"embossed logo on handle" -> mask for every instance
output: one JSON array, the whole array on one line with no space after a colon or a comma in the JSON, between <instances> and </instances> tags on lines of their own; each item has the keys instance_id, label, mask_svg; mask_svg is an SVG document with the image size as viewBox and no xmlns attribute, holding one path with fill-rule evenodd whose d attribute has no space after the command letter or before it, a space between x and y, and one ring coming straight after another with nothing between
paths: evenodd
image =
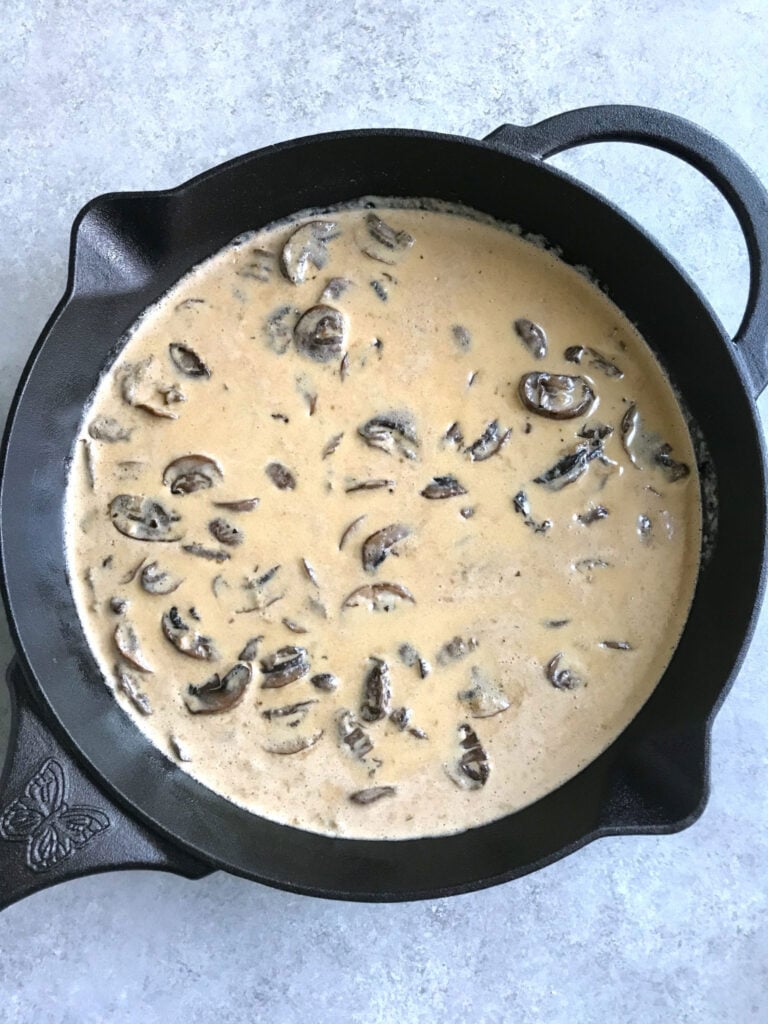
<instances>
[{"instance_id":1,"label":"embossed logo on handle","mask_svg":"<svg viewBox=\"0 0 768 1024\"><path fill-rule=\"evenodd\" d=\"M14 800L0 812L0 839L26 843L26 863L31 870L40 873L47 871L70 857L74 851L83 848L96 836L110 827L110 820L103 812L87 806L69 807L66 801L66 778L62 766L54 758L48 758L27 785L22 796Z\"/></svg>"}]
</instances>

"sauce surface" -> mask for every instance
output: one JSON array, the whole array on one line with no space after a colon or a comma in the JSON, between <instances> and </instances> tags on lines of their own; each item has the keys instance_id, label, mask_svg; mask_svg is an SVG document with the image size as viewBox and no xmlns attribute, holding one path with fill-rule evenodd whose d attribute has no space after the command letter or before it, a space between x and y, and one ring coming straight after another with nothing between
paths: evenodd
<instances>
[{"instance_id":1,"label":"sauce surface","mask_svg":"<svg viewBox=\"0 0 768 1024\"><path fill-rule=\"evenodd\" d=\"M383 199L375 211L359 208L298 217L236 241L193 271L141 319L87 409L70 476L66 508L69 565L78 611L90 645L119 703L156 745L202 783L258 814L316 832L366 838L404 838L460 831L517 810L551 791L597 757L628 724L656 686L680 636L692 598L700 549L699 484L690 437L672 389L639 333L597 287L550 252L489 219L436 209L389 208ZM572 418L550 418L560 408L582 410Z\"/></svg>"}]
</instances>

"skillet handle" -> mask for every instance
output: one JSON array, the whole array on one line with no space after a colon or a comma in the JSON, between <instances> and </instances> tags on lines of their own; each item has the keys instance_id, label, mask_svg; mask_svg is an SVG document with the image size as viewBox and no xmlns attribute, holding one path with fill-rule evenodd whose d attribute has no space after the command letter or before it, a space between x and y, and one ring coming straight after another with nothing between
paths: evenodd
<instances>
[{"instance_id":1,"label":"skillet handle","mask_svg":"<svg viewBox=\"0 0 768 1024\"><path fill-rule=\"evenodd\" d=\"M11 733L6 761L0 782L0 911L28 895L70 879L111 870L135 868L166 870L194 879L208 874L211 868L180 851L127 816L96 787L45 723L30 695L19 663L13 660L7 672L12 708Z\"/></svg>"},{"instance_id":2,"label":"skillet handle","mask_svg":"<svg viewBox=\"0 0 768 1024\"><path fill-rule=\"evenodd\" d=\"M704 174L721 193L735 214L745 237L750 267L750 284L745 313L733 340L738 347L757 396L768 383L768 194L753 171L731 148L705 130L684 118L651 108L631 105L601 105L582 108L554 116L531 126L502 125L483 140L505 150L510 150L543 160L569 148L596 142L628 142L646 145L677 156Z\"/></svg>"}]
</instances>

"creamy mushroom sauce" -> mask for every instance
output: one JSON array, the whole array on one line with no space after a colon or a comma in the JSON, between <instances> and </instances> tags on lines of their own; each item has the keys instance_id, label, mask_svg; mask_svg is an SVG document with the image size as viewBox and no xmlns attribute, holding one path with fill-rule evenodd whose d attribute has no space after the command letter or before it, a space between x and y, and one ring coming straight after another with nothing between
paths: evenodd
<instances>
[{"instance_id":1,"label":"creamy mushroom sauce","mask_svg":"<svg viewBox=\"0 0 768 1024\"><path fill-rule=\"evenodd\" d=\"M87 409L71 470L66 507L71 580L83 628L115 698L152 742L203 784L260 815L316 832L367 838L403 838L461 831L517 810L550 792L594 759L625 728L656 686L678 641L693 596L700 546L699 482L689 433L670 385L637 330L592 282L518 231L462 209L378 199L377 204L304 215L239 239L191 272L140 319Z\"/></svg>"}]
</instances>

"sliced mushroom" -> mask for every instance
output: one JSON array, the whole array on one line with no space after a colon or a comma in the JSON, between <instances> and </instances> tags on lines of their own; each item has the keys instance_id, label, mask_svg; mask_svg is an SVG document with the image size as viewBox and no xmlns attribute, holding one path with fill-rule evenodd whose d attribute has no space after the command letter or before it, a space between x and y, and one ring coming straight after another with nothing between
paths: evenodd
<instances>
[{"instance_id":1,"label":"sliced mushroom","mask_svg":"<svg viewBox=\"0 0 768 1024\"><path fill-rule=\"evenodd\" d=\"M277 264L277 256L273 253L264 249L254 248L248 255L248 262L243 264L236 272L238 276L258 281L262 283L268 283L271 279Z\"/></svg>"},{"instance_id":2,"label":"sliced mushroom","mask_svg":"<svg viewBox=\"0 0 768 1024\"><path fill-rule=\"evenodd\" d=\"M183 742L175 735L169 735L169 741L172 751L179 761L184 762L191 762L193 759L191 753Z\"/></svg>"},{"instance_id":3,"label":"sliced mushroom","mask_svg":"<svg viewBox=\"0 0 768 1024\"><path fill-rule=\"evenodd\" d=\"M340 433L333 435L326 444L323 449L321 455L322 459L327 458L337 450L345 433L341 432Z\"/></svg>"},{"instance_id":4,"label":"sliced mushroom","mask_svg":"<svg viewBox=\"0 0 768 1024\"><path fill-rule=\"evenodd\" d=\"M284 354L292 343L294 328L301 314L299 309L291 305L283 305L272 311L266 318L264 322L263 333L268 347L278 355Z\"/></svg>"},{"instance_id":5,"label":"sliced mushroom","mask_svg":"<svg viewBox=\"0 0 768 1024\"><path fill-rule=\"evenodd\" d=\"M412 709L405 707L399 707L391 710L388 717L391 722L399 729L403 731L407 728L410 723L413 714Z\"/></svg>"},{"instance_id":6,"label":"sliced mushroom","mask_svg":"<svg viewBox=\"0 0 768 1024\"><path fill-rule=\"evenodd\" d=\"M121 668L116 669L117 683L117 689L126 696L141 714L148 716L152 714L151 704L148 697L141 691L137 680L132 677L129 672Z\"/></svg>"},{"instance_id":7,"label":"sliced mushroom","mask_svg":"<svg viewBox=\"0 0 768 1024\"><path fill-rule=\"evenodd\" d=\"M219 654L212 640L193 629L182 620L175 606L162 615L161 624L162 632L166 638L179 652L195 659L210 661L218 660Z\"/></svg>"},{"instance_id":8,"label":"sliced mushroom","mask_svg":"<svg viewBox=\"0 0 768 1024\"><path fill-rule=\"evenodd\" d=\"M515 332L533 358L542 360L547 354L547 337L543 328L538 324L526 318L518 318L513 324Z\"/></svg>"},{"instance_id":9,"label":"sliced mushroom","mask_svg":"<svg viewBox=\"0 0 768 1024\"><path fill-rule=\"evenodd\" d=\"M265 467L265 471L268 477L275 486L280 490L293 490L296 486L296 479L292 472L285 466L278 462L271 462Z\"/></svg>"},{"instance_id":10,"label":"sliced mushroom","mask_svg":"<svg viewBox=\"0 0 768 1024\"><path fill-rule=\"evenodd\" d=\"M310 683L317 689L324 692L333 692L338 688L339 682L337 677L331 673L320 673L310 677Z\"/></svg>"},{"instance_id":11,"label":"sliced mushroom","mask_svg":"<svg viewBox=\"0 0 768 1024\"><path fill-rule=\"evenodd\" d=\"M407 667L418 667L419 674L422 679L426 678L429 674L431 670L431 665L410 643L403 643L398 649L398 653L401 660Z\"/></svg>"},{"instance_id":12,"label":"sliced mushroom","mask_svg":"<svg viewBox=\"0 0 768 1024\"><path fill-rule=\"evenodd\" d=\"M285 243L281 255L281 267L286 277L294 284L300 284L316 276L311 269L320 270L326 265L328 260L327 243L338 235L336 222L316 220L306 223L297 228L289 237Z\"/></svg>"},{"instance_id":13,"label":"sliced mushroom","mask_svg":"<svg viewBox=\"0 0 768 1024\"><path fill-rule=\"evenodd\" d=\"M263 749L268 752L279 755L292 755L314 747L323 735L323 730L321 729L304 736L299 735L291 736L282 740L276 740L268 739L262 743Z\"/></svg>"},{"instance_id":14,"label":"sliced mushroom","mask_svg":"<svg viewBox=\"0 0 768 1024\"><path fill-rule=\"evenodd\" d=\"M396 486L396 481L389 478L374 478L362 480L353 480L346 484L344 489L346 494L362 491L366 491L386 489L392 493Z\"/></svg>"},{"instance_id":15,"label":"sliced mushroom","mask_svg":"<svg viewBox=\"0 0 768 1024\"><path fill-rule=\"evenodd\" d=\"M264 638L261 634L248 640L238 656L238 660L242 662L251 662L255 661L258 655L258 649L259 645Z\"/></svg>"},{"instance_id":16,"label":"sliced mushroom","mask_svg":"<svg viewBox=\"0 0 768 1024\"><path fill-rule=\"evenodd\" d=\"M566 349L564 354L565 360L580 364L586 355L590 366L603 372L607 377L620 380L624 377L624 372L602 353L592 347L577 345Z\"/></svg>"},{"instance_id":17,"label":"sliced mushroom","mask_svg":"<svg viewBox=\"0 0 768 1024\"><path fill-rule=\"evenodd\" d=\"M243 513L252 511L259 507L260 499L257 497L243 499L224 501L216 501L212 502L214 507L228 510L234 512L239 512Z\"/></svg>"},{"instance_id":18,"label":"sliced mushroom","mask_svg":"<svg viewBox=\"0 0 768 1024\"><path fill-rule=\"evenodd\" d=\"M565 690L572 690L585 684L583 679L571 669L566 667L559 667L564 655L561 651L550 659L545 668L545 675L550 682L556 689Z\"/></svg>"},{"instance_id":19,"label":"sliced mushroom","mask_svg":"<svg viewBox=\"0 0 768 1024\"><path fill-rule=\"evenodd\" d=\"M187 377L194 378L210 378L211 372L208 366L192 348L185 343L173 342L168 345L171 360L176 368Z\"/></svg>"},{"instance_id":20,"label":"sliced mushroom","mask_svg":"<svg viewBox=\"0 0 768 1024\"><path fill-rule=\"evenodd\" d=\"M477 666L472 666L471 671L471 685L465 690L458 693L458 698L467 708L471 716L475 718L482 718L491 717L508 710L511 705L509 700L503 690L486 676Z\"/></svg>"},{"instance_id":21,"label":"sliced mushroom","mask_svg":"<svg viewBox=\"0 0 768 1024\"><path fill-rule=\"evenodd\" d=\"M404 585L388 582L371 583L357 588L349 594L343 603L342 608L356 607L362 604L366 605L369 611L390 611L397 607L400 602L417 603L413 595Z\"/></svg>"},{"instance_id":22,"label":"sliced mushroom","mask_svg":"<svg viewBox=\"0 0 768 1024\"><path fill-rule=\"evenodd\" d=\"M241 702L252 677L251 665L238 663L221 678L217 673L200 686L190 684L184 699L188 711L193 714L209 714L220 713L231 710Z\"/></svg>"},{"instance_id":23,"label":"sliced mushroom","mask_svg":"<svg viewBox=\"0 0 768 1024\"><path fill-rule=\"evenodd\" d=\"M284 626L291 632L297 634L305 634L309 632L307 628L294 620L284 616L281 621Z\"/></svg>"},{"instance_id":24,"label":"sliced mushroom","mask_svg":"<svg viewBox=\"0 0 768 1024\"><path fill-rule=\"evenodd\" d=\"M407 525L399 523L393 523L373 533L362 544L362 563L365 570L372 573L391 554L397 555L396 545L411 535L411 529Z\"/></svg>"},{"instance_id":25,"label":"sliced mushroom","mask_svg":"<svg viewBox=\"0 0 768 1024\"><path fill-rule=\"evenodd\" d=\"M124 598L117 596L110 597L109 606L111 611L116 614L121 615L128 609L128 601Z\"/></svg>"},{"instance_id":26,"label":"sliced mushroom","mask_svg":"<svg viewBox=\"0 0 768 1024\"><path fill-rule=\"evenodd\" d=\"M545 534L552 526L552 522L548 520L537 521L532 517L529 500L525 492L521 490L516 494L512 500L514 510L519 514L523 516L523 520L526 526L530 527L536 534Z\"/></svg>"},{"instance_id":27,"label":"sliced mushroom","mask_svg":"<svg viewBox=\"0 0 768 1024\"><path fill-rule=\"evenodd\" d=\"M595 444L576 445L576 449L562 457L558 462L535 478L533 482L544 486L553 491L558 491L579 479L587 470L590 463L596 458L604 458L604 453L599 442Z\"/></svg>"},{"instance_id":28,"label":"sliced mushroom","mask_svg":"<svg viewBox=\"0 0 768 1024\"><path fill-rule=\"evenodd\" d=\"M372 665L365 677L363 687L363 695L360 710L360 715L363 720L370 723L377 721L386 717L391 708L391 699L392 693L389 667L386 661L372 656Z\"/></svg>"},{"instance_id":29,"label":"sliced mushroom","mask_svg":"<svg viewBox=\"0 0 768 1024\"><path fill-rule=\"evenodd\" d=\"M238 546L243 542L245 536L242 530L222 517L218 517L208 522L208 527L209 531L214 538L222 544L233 547Z\"/></svg>"},{"instance_id":30,"label":"sliced mushroom","mask_svg":"<svg viewBox=\"0 0 768 1024\"><path fill-rule=\"evenodd\" d=\"M352 280L342 277L334 277L329 279L320 296L319 302L337 301L353 284Z\"/></svg>"},{"instance_id":31,"label":"sliced mushroom","mask_svg":"<svg viewBox=\"0 0 768 1024\"><path fill-rule=\"evenodd\" d=\"M337 712L336 721L339 740L356 759L363 760L373 748L373 744L369 736L362 728L349 709L342 709Z\"/></svg>"},{"instance_id":32,"label":"sliced mushroom","mask_svg":"<svg viewBox=\"0 0 768 1024\"><path fill-rule=\"evenodd\" d=\"M124 363L116 372L116 377L123 400L131 406L138 406L142 400L141 394L146 390L149 372L154 360L151 355L135 363Z\"/></svg>"},{"instance_id":33,"label":"sliced mushroom","mask_svg":"<svg viewBox=\"0 0 768 1024\"><path fill-rule=\"evenodd\" d=\"M415 459L419 443L412 414L404 410L387 412L376 415L358 428L358 432L368 445L390 454L398 453L409 459Z\"/></svg>"},{"instance_id":34,"label":"sliced mushroom","mask_svg":"<svg viewBox=\"0 0 768 1024\"><path fill-rule=\"evenodd\" d=\"M349 800L358 805L369 805L383 798L396 795L396 787L389 785L370 787L354 792L349 795Z\"/></svg>"},{"instance_id":35,"label":"sliced mushroom","mask_svg":"<svg viewBox=\"0 0 768 1024\"><path fill-rule=\"evenodd\" d=\"M676 460L671 457L672 446L663 442L654 454L654 463L661 468L669 482L673 483L690 476L690 467L685 463Z\"/></svg>"},{"instance_id":36,"label":"sliced mushroom","mask_svg":"<svg viewBox=\"0 0 768 1024\"><path fill-rule=\"evenodd\" d=\"M524 406L531 411L545 417L559 420L570 419L589 414L596 400L595 392L586 378L578 376L558 375L542 372L532 372L521 377L518 390L520 398Z\"/></svg>"},{"instance_id":37,"label":"sliced mushroom","mask_svg":"<svg viewBox=\"0 0 768 1024\"><path fill-rule=\"evenodd\" d=\"M279 720L285 725L295 726L305 718L311 706L318 703L317 699L309 699L288 705L262 710L262 716L269 721Z\"/></svg>"},{"instance_id":38,"label":"sliced mushroom","mask_svg":"<svg viewBox=\"0 0 768 1024\"><path fill-rule=\"evenodd\" d=\"M443 439L446 444L454 444L458 450L461 450L463 446L464 438L462 430L458 422L454 422L446 431Z\"/></svg>"},{"instance_id":39,"label":"sliced mushroom","mask_svg":"<svg viewBox=\"0 0 768 1024\"><path fill-rule=\"evenodd\" d=\"M316 361L324 363L336 358L345 351L348 327L345 315L337 309L327 305L320 304L311 307L301 316L294 329L294 338L298 351Z\"/></svg>"},{"instance_id":40,"label":"sliced mushroom","mask_svg":"<svg viewBox=\"0 0 768 1024\"><path fill-rule=\"evenodd\" d=\"M310 671L310 663L307 651L302 647L290 645L280 648L275 652L261 659L260 664L263 675L262 688L280 688L301 678Z\"/></svg>"},{"instance_id":41,"label":"sliced mushroom","mask_svg":"<svg viewBox=\"0 0 768 1024\"><path fill-rule=\"evenodd\" d=\"M487 755L476 733L468 723L462 723L458 728L458 738L460 751L457 763L449 769L448 775L460 788L469 789L478 789L485 785L490 775L490 763Z\"/></svg>"},{"instance_id":42,"label":"sliced mushroom","mask_svg":"<svg viewBox=\"0 0 768 1024\"><path fill-rule=\"evenodd\" d=\"M342 534L338 545L339 551L343 550L347 540L352 534L366 518L366 514L362 514L351 522L345 529Z\"/></svg>"},{"instance_id":43,"label":"sliced mushroom","mask_svg":"<svg viewBox=\"0 0 768 1024\"><path fill-rule=\"evenodd\" d=\"M182 549L184 552L206 560L221 563L230 559L231 555L227 552L223 550L209 548L197 542L183 544Z\"/></svg>"},{"instance_id":44,"label":"sliced mushroom","mask_svg":"<svg viewBox=\"0 0 768 1024\"><path fill-rule=\"evenodd\" d=\"M599 646L606 649L624 651L630 651L634 649L628 641L605 640L600 642Z\"/></svg>"},{"instance_id":45,"label":"sliced mushroom","mask_svg":"<svg viewBox=\"0 0 768 1024\"><path fill-rule=\"evenodd\" d=\"M356 235L356 239L363 253L378 261L391 265L396 264L414 244L414 237L404 230L395 230L374 213L370 212L365 216L363 225Z\"/></svg>"},{"instance_id":46,"label":"sliced mushroom","mask_svg":"<svg viewBox=\"0 0 768 1024\"><path fill-rule=\"evenodd\" d=\"M438 653L436 659L439 665L444 666L450 663L461 660L478 647L478 642L476 638L470 637L466 640L457 634L449 641L445 643Z\"/></svg>"},{"instance_id":47,"label":"sliced mushroom","mask_svg":"<svg viewBox=\"0 0 768 1024\"><path fill-rule=\"evenodd\" d=\"M466 448L466 454L471 461L484 461L496 454L507 444L512 432L511 428L505 431L500 428L498 420L494 420L488 424L479 438Z\"/></svg>"},{"instance_id":48,"label":"sliced mushroom","mask_svg":"<svg viewBox=\"0 0 768 1024\"><path fill-rule=\"evenodd\" d=\"M175 576L167 571L161 570L156 560L144 566L140 576L140 583L143 590L150 594L157 595L167 595L174 592L183 582L183 578Z\"/></svg>"},{"instance_id":49,"label":"sliced mushroom","mask_svg":"<svg viewBox=\"0 0 768 1024\"><path fill-rule=\"evenodd\" d=\"M134 430L122 426L117 420L112 417L102 415L94 418L88 428L89 435L94 439L112 443L123 441L129 441Z\"/></svg>"},{"instance_id":50,"label":"sliced mushroom","mask_svg":"<svg viewBox=\"0 0 768 1024\"><path fill-rule=\"evenodd\" d=\"M464 495L468 493L466 488L452 475L446 475L433 477L432 481L420 492L421 496L434 500L445 499L456 496Z\"/></svg>"},{"instance_id":51,"label":"sliced mushroom","mask_svg":"<svg viewBox=\"0 0 768 1024\"><path fill-rule=\"evenodd\" d=\"M122 621L117 626L114 632L114 642L122 657L137 669L145 673L153 673L153 669L144 656L137 633L131 624L126 621Z\"/></svg>"},{"instance_id":52,"label":"sliced mushroom","mask_svg":"<svg viewBox=\"0 0 768 1024\"><path fill-rule=\"evenodd\" d=\"M184 533L175 526L181 518L175 511L167 509L159 502L151 498L138 495L122 494L115 497L110 503L109 512L114 527L121 533L136 540L148 541L172 542L181 539Z\"/></svg>"},{"instance_id":53,"label":"sliced mushroom","mask_svg":"<svg viewBox=\"0 0 768 1024\"><path fill-rule=\"evenodd\" d=\"M212 487L223 480L223 472L221 467L215 459L201 454L189 454L175 459L166 466L163 475L163 483L170 488L171 493L177 495L186 495Z\"/></svg>"},{"instance_id":54,"label":"sliced mushroom","mask_svg":"<svg viewBox=\"0 0 768 1024\"><path fill-rule=\"evenodd\" d=\"M600 520L608 517L610 513L608 508L602 505L598 505L589 508L583 513L576 515L577 521L584 525L588 526Z\"/></svg>"}]
</instances>

